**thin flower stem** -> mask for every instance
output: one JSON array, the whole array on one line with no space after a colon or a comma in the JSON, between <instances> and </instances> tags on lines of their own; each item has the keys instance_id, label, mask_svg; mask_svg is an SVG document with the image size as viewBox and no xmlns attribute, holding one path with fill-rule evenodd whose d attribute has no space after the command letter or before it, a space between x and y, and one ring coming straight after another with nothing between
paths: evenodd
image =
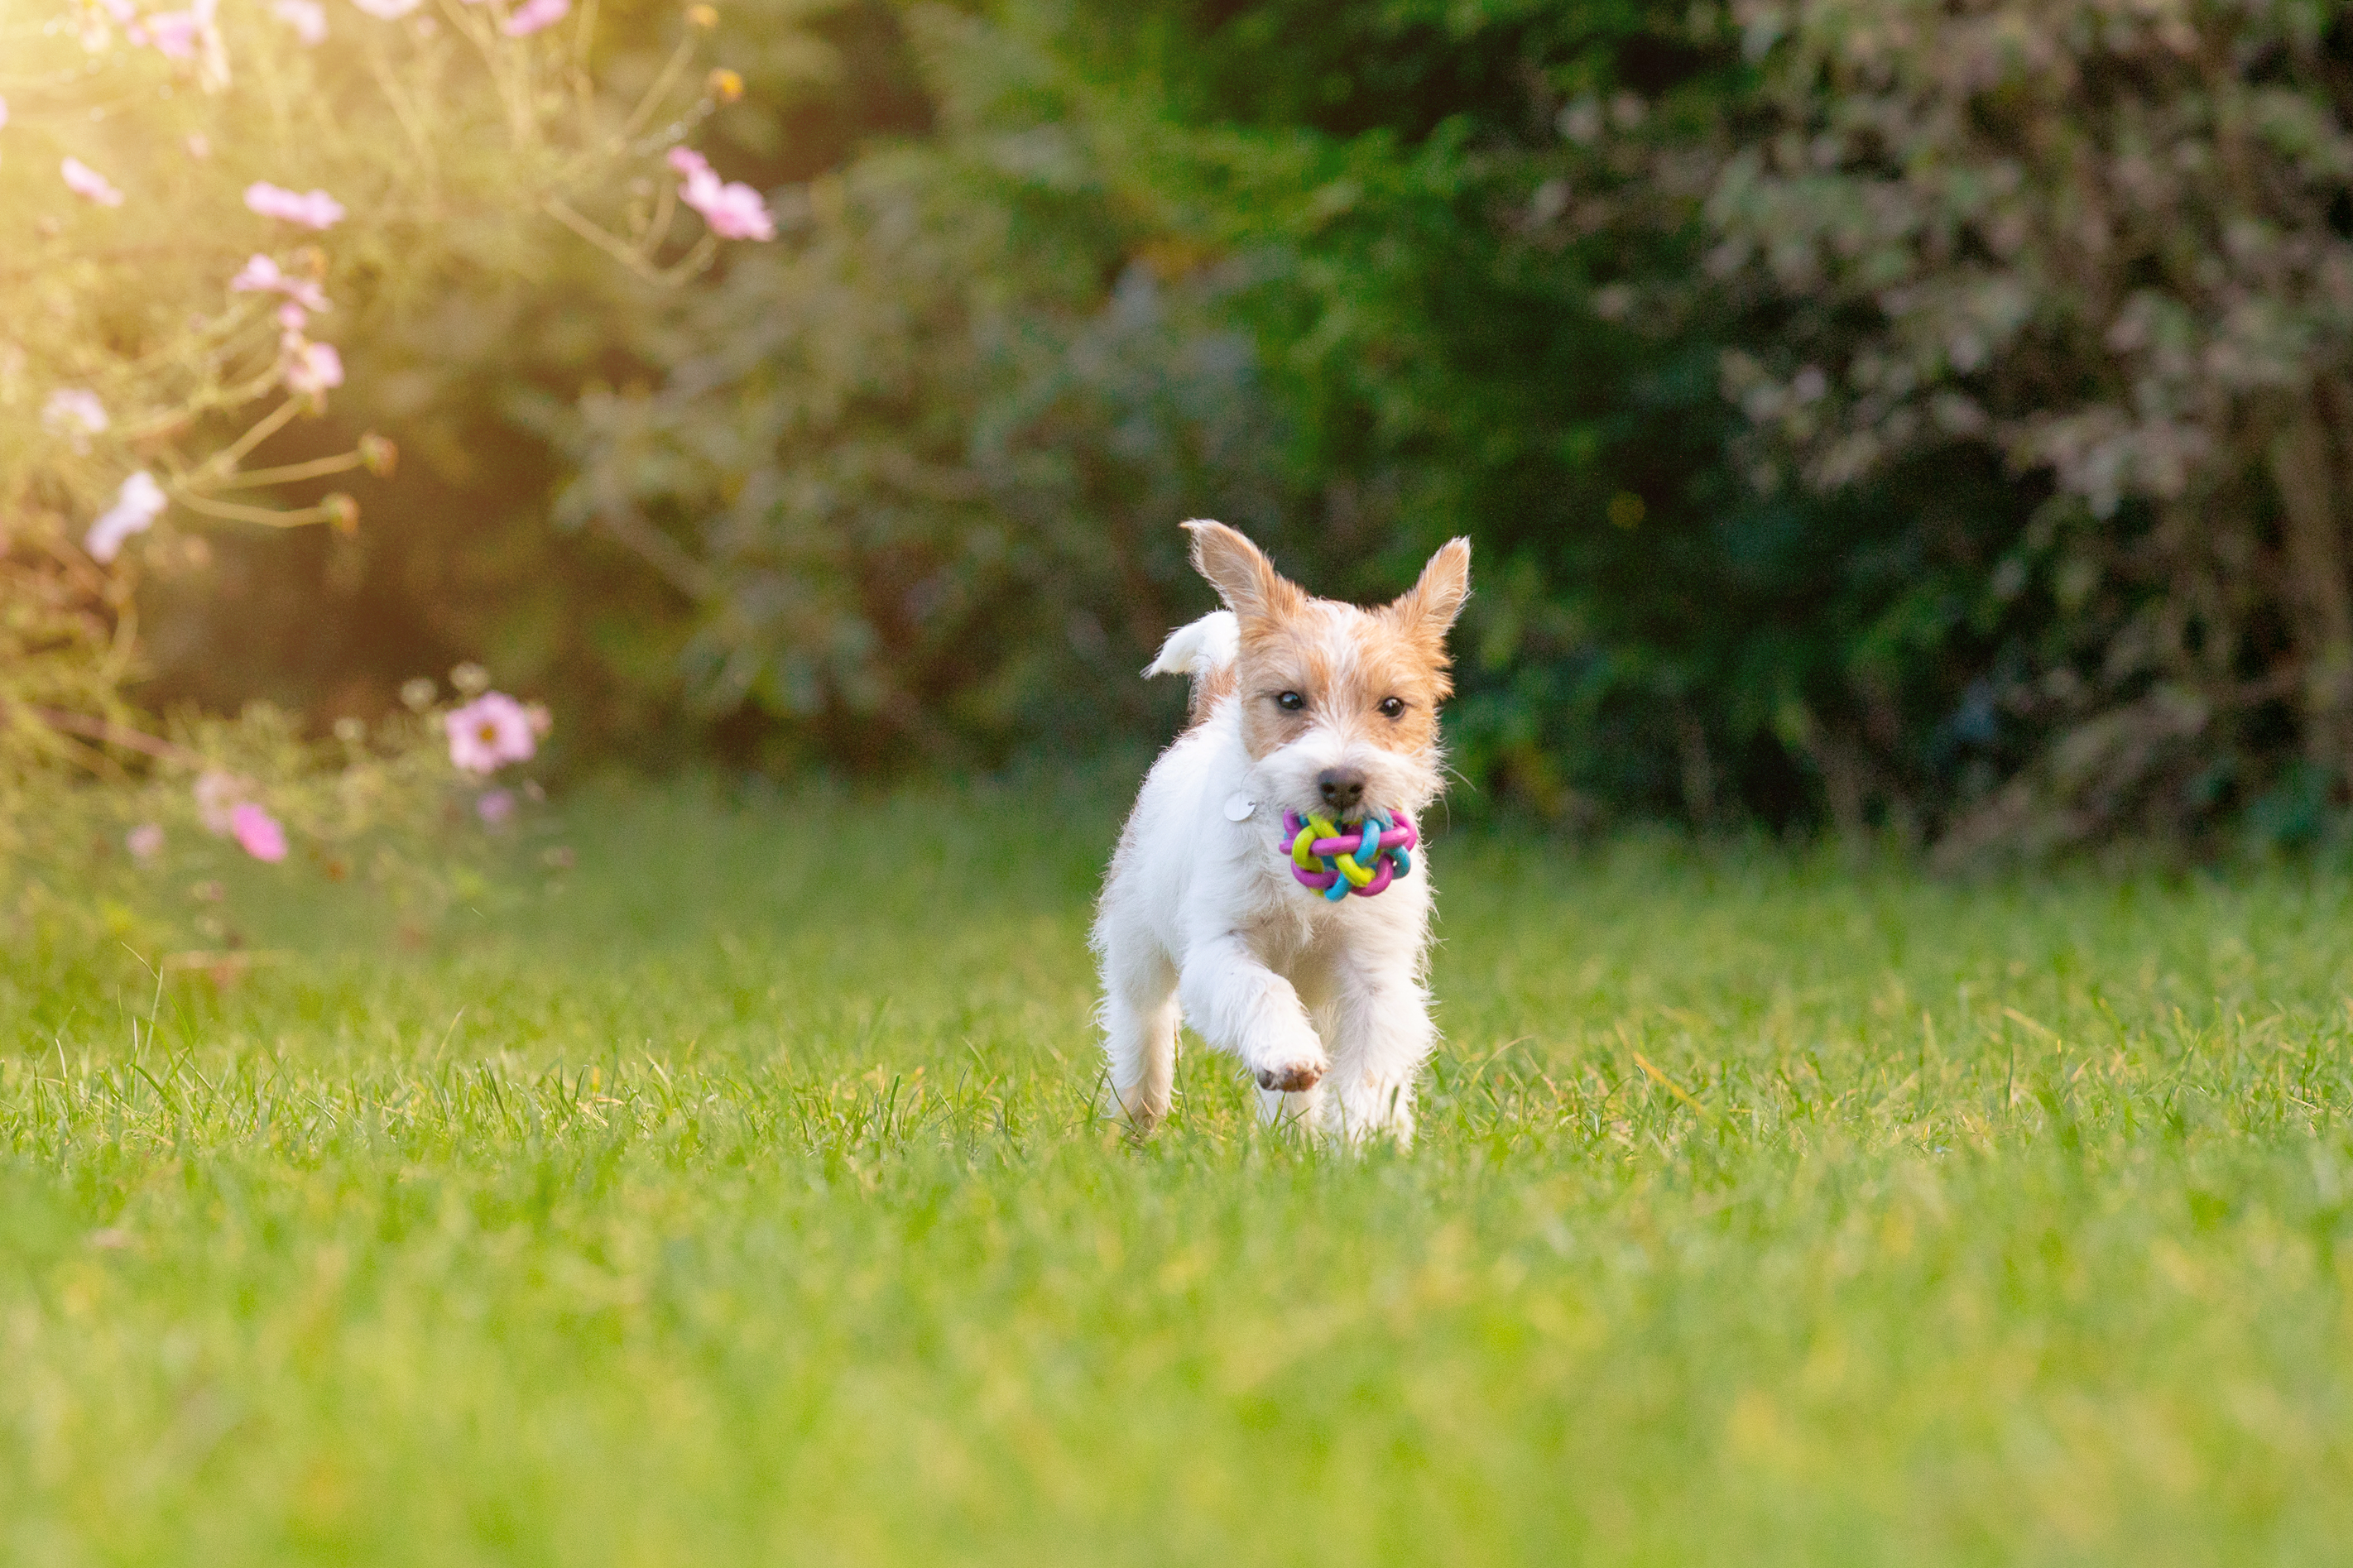
<instances>
[{"instance_id":1,"label":"thin flower stem","mask_svg":"<svg viewBox=\"0 0 2353 1568\"><path fill-rule=\"evenodd\" d=\"M589 62L600 0L585 0L575 27L573 62L576 79L585 86L590 83Z\"/></svg>"},{"instance_id":2,"label":"thin flower stem","mask_svg":"<svg viewBox=\"0 0 2353 1568\"><path fill-rule=\"evenodd\" d=\"M332 521L337 513L324 505L294 510L281 510L215 500L183 489L171 493L173 500L202 515L275 528L290 529Z\"/></svg>"},{"instance_id":3,"label":"thin flower stem","mask_svg":"<svg viewBox=\"0 0 2353 1568\"><path fill-rule=\"evenodd\" d=\"M387 59L380 49L370 48L369 68L393 113L401 125L424 168L426 182L438 189L438 157L421 113L394 76Z\"/></svg>"},{"instance_id":4,"label":"thin flower stem","mask_svg":"<svg viewBox=\"0 0 2353 1568\"><path fill-rule=\"evenodd\" d=\"M719 243L712 234L705 233L681 260L655 275L655 281L666 289L678 287L707 269L716 256Z\"/></svg>"},{"instance_id":5,"label":"thin flower stem","mask_svg":"<svg viewBox=\"0 0 2353 1568\"><path fill-rule=\"evenodd\" d=\"M181 407L163 411L142 419L122 421L117 427L121 439L130 441L176 432L192 423L197 415L215 408L237 408L256 400L278 383L280 373L274 363L270 368L233 387L214 389L191 396ZM234 449L238 457L281 426L283 420L255 435L248 431L248 443ZM293 399L293 408L299 412L301 402Z\"/></svg>"},{"instance_id":6,"label":"thin flower stem","mask_svg":"<svg viewBox=\"0 0 2353 1568\"><path fill-rule=\"evenodd\" d=\"M80 725L71 721L80 717L47 710L30 703L19 703L18 708L33 721L30 726L37 738L35 743L64 758L68 762L111 782L125 782L128 774L103 752L74 737Z\"/></svg>"},{"instance_id":7,"label":"thin flower stem","mask_svg":"<svg viewBox=\"0 0 2353 1568\"><path fill-rule=\"evenodd\" d=\"M159 411L134 418L123 418L116 422L115 430L123 441L132 442L175 433L193 421L194 414L190 408L184 406Z\"/></svg>"},{"instance_id":8,"label":"thin flower stem","mask_svg":"<svg viewBox=\"0 0 2353 1568\"><path fill-rule=\"evenodd\" d=\"M641 130L662 99L666 98L694 53L694 44L691 37L681 41L614 140L612 145L616 151L623 146Z\"/></svg>"},{"instance_id":9,"label":"thin flower stem","mask_svg":"<svg viewBox=\"0 0 2353 1568\"><path fill-rule=\"evenodd\" d=\"M194 765L203 763L201 755L140 731L106 720L27 703L21 705L37 720L52 729L136 751L157 759Z\"/></svg>"},{"instance_id":10,"label":"thin flower stem","mask_svg":"<svg viewBox=\"0 0 2353 1568\"><path fill-rule=\"evenodd\" d=\"M718 251L718 243L712 236L705 234L687 254L678 261L657 274L654 280L664 289L676 289L709 268Z\"/></svg>"},{"instance_id":11,"label":"thin flower stem","mask_svg":"<svg viewBox=\"0 0 2353 1568\"><path fill-rule=\"evenodd\" d=\"M50 130L67 127L84 127L92 120L137 104L143 100L144 94L133 93L88 105L77 105L71 109L49 111L31 110L12 116L12 123L21 128Z\"/></svg>"},{"instance_id":12,"label":"thin flower stem","mask_svg":"<svg viewBox=\"0 0 2353 1568\"><path fill-rule=\"evenodd\" d=\"M130 775L101 750L59 733L53 733L51 739L57 750L69 761L89 772L111 783L128 783Z\"/></svg>"},{"instance_id":13,"label":"thin flower stem","mask_svg":"<svg viewBox=\"0 0 2353 1568\"><path fill-rule=\"evenodd\" d=\"M672 183L664 183L656 202L656 205L637 242L635 248L640 256L649 260L653 254L667 238L675 216L677 202L677 186Z\"/></svg>"},{"instance_id":14,"label":"thin flower stem","mask_svg":"<svg viewBox=\"0 0 2353 1568\"><path fill-rule=\"evenodd\" d=\"M704 255L690 271L680 271L688 261L697 261L701 247L677 267L666 269L653 266L639 250L579 213L560 197L547 197L544 208L555 218L643 279L662 288L675 287L709 262Z\"/></svg>"},{"instance_id":15,"label":"thin flower stem","mask_svg":"<svg viewBox=\"0 0 2353 1568\"><path fill-rule=\"evenodd\" d=\"M626 502L615 502L599 509L597 519L617 542L639 554L686 596L692 601L707 601L716 590L716 578L708 568Z\"/></svg>"},{"instance_id":16,"label":"thin flower stem","mask_svg":"<svg viewBox=\"0 0 2353 1568\"><path fill-rule=\"evenodd\" d=\"M101 667L101 678L107 689L111 689L128 676L137 658L139 622L135 599L125 594L114 601L116 616L113 636Z\"/></svg>"},{"instance_id":17,"label":"thin flower stem","mask_svg":"<svg viewBox=\"0 0 2353 1568\"><path fill-rule=\"evenodd\" d=\"M489 21L451 0L442 0L441 9L446 18L471 43L480 55L506 111L510 139L517 148L528 147L535 139L532 133L536 124L530 109L530 85L522 73L511 68L511 55L499 47L494 26L503 26L507 16L503 6L495 6Z\"/></svg>"},{"instance_id":18,"label":"thin flower stem","mask_svg":"<svg viewBox=\"0 0 2353 1568\"><path fill-rule=\"evenodd\" d=\"M215 389L192 395L179 406L140 416L127 416L116 421L121 439L134 440L175 430L189 422L196 413L210 407L234 406L249 402L268 390L277 377L274 360L270 369L234 389ZM100 384L109 385L129 379L142 370L175 356L171 350L161 350L141 360L115 367ZM223 333L217 346L224 356L235 351L232 340L239 331L259 324L257 317L236 323L236 330ZM177 348L192 352L206 348L205 335L196 335ZM259 346L263 334L254 332L255 346Z\"/></svg>"},{"instance_id":19,"label":"thin flower stem","mask_svg":"<svg viewBox=\"0 0 2353 1568\"><path fill-rule=\"evenodd\" d=\"M210 489L243 489L296 481L345 472L364 466L365 459L356 450L336 456L269 468L238 472L210 483Z\"/></svg>"},{"instance_id":20,"label":"thin flower stem","mask_svg":"<svg viewBox=\"0 0 2353 1568\"><path fill-rule=\"evenodd\" d=\"M214 455L206 466L222 473L232 473L246 456L290 421L301 409L301 399L290 397L258 422L236 442Z\"/></svg>"},{"instance_id":21,"label":"thin flower stem","mask_svg":"<svg viewBox=\"0 0 2353 1568\"><path fill-rule=\"evenodd\" d=\"M72 547L57 532L42 529L32 535L31 542L53 563L73 579L73 586L86 597L98 598L103 594L110 579L82 552Z\"/></svg>"}]
</instances>

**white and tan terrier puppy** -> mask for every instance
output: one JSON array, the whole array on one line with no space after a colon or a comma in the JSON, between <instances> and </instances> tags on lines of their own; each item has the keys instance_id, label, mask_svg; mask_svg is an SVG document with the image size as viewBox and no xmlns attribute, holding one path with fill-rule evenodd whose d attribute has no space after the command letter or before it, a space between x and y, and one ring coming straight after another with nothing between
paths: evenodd
<instances>
[{"instance_id":1,"label":"white and tan terrier puppy","mask_svg":"<svg viewBox=\"0 0 2353 1568\"><path fill-rule=\"evenodd\" d=\"M1229 606L1175 631L1145 674L1185 673L1193 679L1190 724L1151 769L1111 863L1093 934L1103 994L1100 1010L1113 1106L1141 1131L1169 1111L1180 1017L1208 1043L1239 1058L1259 1083L1262 1113L1357 1142L1377 1131L1411 1139L1415 1080L1436 1042L1425 978L1432 889L1426 850L1377 896L1327 900L1293 879L1284 811L1359 824L1367 811L1420 816L1442 787L1438 706L1451 691L1445 638L1469 593L1470 543L1458 538L1433 555L1411 592L1372 610L1314 597L1282 577L1250 540L1217 521L1190 521L1193 563Z\"/></svg>"}]
</instances>

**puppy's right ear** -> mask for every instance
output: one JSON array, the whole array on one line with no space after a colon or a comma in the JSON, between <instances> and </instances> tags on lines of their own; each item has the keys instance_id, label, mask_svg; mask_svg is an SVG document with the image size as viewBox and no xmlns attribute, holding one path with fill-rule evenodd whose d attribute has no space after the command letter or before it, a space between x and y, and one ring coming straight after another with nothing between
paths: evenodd
<instances>
[{"instance_id":1,"label":"puppy's right ear","mask_svg":"<svg viewBox=\"0 0 2353 1568\"><path fill-rule=\"evenodd\" d=\"M1196 570L1216 588L1227 605L1244 621L1271 619L1297 609L1305 597L1302 590L1280 576L1264 553L1241 532L1212 520L1193 520L1181 525L1191 533L1191 558Z\"/></svg>"}]
</instances>

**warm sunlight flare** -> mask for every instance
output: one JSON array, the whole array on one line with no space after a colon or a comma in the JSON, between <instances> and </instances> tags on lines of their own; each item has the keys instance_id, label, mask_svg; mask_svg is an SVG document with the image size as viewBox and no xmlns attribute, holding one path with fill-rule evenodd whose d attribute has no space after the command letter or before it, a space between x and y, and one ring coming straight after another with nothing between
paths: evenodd
<instances>
[{"instance_id":1,"label":"warm sunlight flare","mask_svg":"<svg viewBox=\"0 0 2353 1568\"><path fill-rule=\"evenodd\" d=\"M383 335L410 291L473 266L514 266L554 244L582 248L656 284L681 285L710 265L717 240L773 236L763 198L672 142L709 114L714 102L692 62L699 30L675 16L666 64L623 96L607 93L568 0L418 5L371 0L337 14L313 0L203 0L185 9L154 9L129 0L0 3L0 215L18 237L0 268L0 593L11 614L0 645L0 768L12 802L94 780L169 786L174 775L216 779L233 753L252 797L206 819L264 862L287 858L290 838L397 818L404 792L357 787L364 770L394 767L417 807L426 804L397 752L424 740L395 721L364 752L280 752L234 724L157 723L133 710L124 686L143 668L141 605L150 596L204 593L211 543L320 523L346 535L363 526L362 502L328 484L343 474L389 475L391 443L340 422L338 396L385 363L383 351L347 359L348 331ZM448 763L459 779L531 757L545 715L489 693L463 711L497 716L480 733L454 725ZM344 774L343 828L314 814L271 815L260 801L323 788ZM0 858L25 846L22 812L0 814ZM681 202L704 215L709 233L695 237L674 210ZM134 860L157 862L164 840L148 836Z\"/></svg>"}]
</instances>

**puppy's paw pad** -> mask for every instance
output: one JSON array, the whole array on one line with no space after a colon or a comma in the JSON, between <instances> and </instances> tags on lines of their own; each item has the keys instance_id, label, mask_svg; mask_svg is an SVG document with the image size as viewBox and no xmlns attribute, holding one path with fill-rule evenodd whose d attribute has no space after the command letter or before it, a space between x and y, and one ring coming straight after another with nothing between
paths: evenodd
<instances>
[{"instance_id":1,"label":"puppy's paw pad","mask_svg":"<svg viewBox=\"0 0 2353 1568\"><path fill-rule=\"evenodd\" d=\"M1313 1089L1321 1079L1324 1070L1322 1064L1303 1062L1261 1069L1256 1074L1260 1087L1270 1091L1302 1092Z\"/></svg>"}]
</instances>

